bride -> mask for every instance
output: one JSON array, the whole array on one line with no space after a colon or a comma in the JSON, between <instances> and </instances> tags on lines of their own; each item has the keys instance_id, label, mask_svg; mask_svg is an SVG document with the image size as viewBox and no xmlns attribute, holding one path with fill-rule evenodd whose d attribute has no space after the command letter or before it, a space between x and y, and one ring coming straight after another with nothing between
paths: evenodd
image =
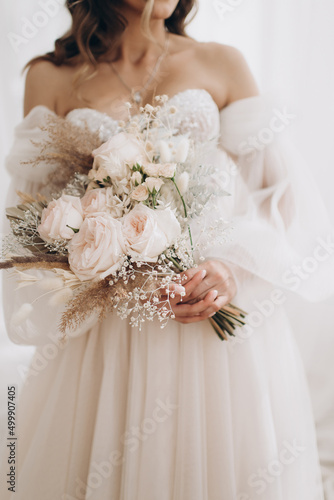
<instances>
[{"instance_id":1,"label":"bride","mask_svg":"<svg viewBox=\"0 0 334 500\"><path fill-rule=\"evenodd\" d=\"M291 290L311 299L327 294L326 286L320 290L316 283L329 271L326 259L326 217L299 155L281 139L287 115L258 94L258 88L242 55L235 48L215 43L200 43L185 35L185 19L194 9L195 0L66 0L73 21L71 31L56 42L55 51L31 61L27 77L24 109L25 117L16 130L16 139L6 165L13 178L7 205L16 203L16 190L37 194L50 171L48 165L34 169L19 163L37 155L36 142L45 134L41 128L51 113L98 131L104 141L117 131L118 121L124 120L125 102L131 102L133 115L156 95L167 94L177 110L178 131L201 141L219 134L219 144L211 161L219 162L230 196L223 208L236 226L230 241L220 248L211 248L202 264L187 272L186 296L181 304L179 295L172 302L175 318L163 331L153 322L139 332L113 314L99 324L92 320L76 331L64 348L55 342L60 311L41 299L30 316L20 322L12 320L22 305L32 301L40 294L32 288L16 290L14 280L6 277L3 296L8 333L13 342L37 346L19 402L17 485L14 494L3 481L1 498L32 500L323 500L313 419L304 372L284 308ZM246 326L227 342L220 342L207 319L231 300L249 312ZM314 257L317 244L323 253L316 272L304 270L305 280L295 269L309 257ZM312 223L317 229L316 244L307 226Z\"/></svg>"}]
</instances>

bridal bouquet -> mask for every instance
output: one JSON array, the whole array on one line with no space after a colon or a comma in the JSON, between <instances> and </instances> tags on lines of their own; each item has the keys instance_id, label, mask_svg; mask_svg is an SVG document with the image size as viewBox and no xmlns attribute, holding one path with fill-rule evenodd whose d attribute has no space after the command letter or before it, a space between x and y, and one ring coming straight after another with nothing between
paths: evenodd
<instances>
[{"instance_id":1,"label":"bridal bouquet","mask_svg":"<svg viewBox=\"0 0 334 500\"><path fill-rule=\"evenodd\" d=\"M33 197L25 193L19 193L22 203L6 210L12 233L4 239L0 268L13 268L19 279L19 288L36 282L50 297L50 305L66 304L59 327L64 339L67 330L79 326L93 311L102 319L113 310L132 325L140 328L144 321L158 319L163 327L170 318L174 318L170 300L185 278L183 272L202 261L205 249L214 244L223 244L228 224L223 218L218 217L205 226L206 215L217 212L216 199L226 195L217 182L217 168L205 162L205 157L212 147L211 141L195 144L188 135L179 134L173 125L174 106L167 106L168 96L157 96L157 106L146 105L137 116L131 116L128 103L128 122L119 122L117 132L105 143L86 126L79 128L68 120L50 116L47 128L48 138L40 147L40 152L33 164L52 163L57 167L49 177L47 187L52 196L39 194ZM222 341L232 335L235 328L244 324L245 313L229 303L209 320ZM55 277L39 278L27 271L33 268L51 270ZM32 304L24 304L15 321L21 321L32 309Z\"/></svg>"}]
</instances>

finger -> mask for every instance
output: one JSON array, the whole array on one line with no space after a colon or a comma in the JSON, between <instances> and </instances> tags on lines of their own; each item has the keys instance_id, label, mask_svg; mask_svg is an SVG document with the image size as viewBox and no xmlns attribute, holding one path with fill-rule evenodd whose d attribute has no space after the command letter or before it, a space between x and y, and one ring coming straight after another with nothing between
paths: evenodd
<instances>
[{"instance_id":1,"label":"finger","mask_svg":"<svg viewBox=\"0 0 334 500\"><path fill-rule=\"evenodd\" d=\"M204 300L208 292L213 289L217 289L218 284L214 284L210 286L206 281L207 280L202 280L202 281L196 289L190 294L185 294L187 295L183 298L183 302L190 303L195 303L199 301L200 300Z\"/></svg>"},{"instance_id":2,"label":"finger","mask_svg":"<svg viewBox=\"0 0 334 500\"><path fill-rule=\"evenodd\" d=\"M192 277L190 281L184 284L185 292L186 294L182 300L186 300L187 296L190 296L193 291L198 287L205 277L206 275L206 271L204 270L200 270L202 271L197 271L195 275Z\"/></svg>"},{"instance_id":3,"label":"finger","mask_svg":"<svg viewBox=\"0 0 334 500\"><path fill-rule=\"evenodd\" d=\"M168 301L169 298L175 298L176 294L178 297L178 301L186 292L184 286L180 285L179 283L171 282L165 288L161 288L159 291L160 299L162 301Z\"/></svg>"},{"instance_id":4,"label":"finger","mask_svg":"<svg viewBox=\"0 0 334 500\"><path fill-rule=\"evenodd\" d=\"M179 284L175 283L171 283L166 287L165 292L166 292L164 295L176 294L180 295L185 293L186 291L185 287Z\"/></svg>"},{"instance_id":5,"label":"finger","mask_svg":"<svg viewBox=\"0 0 334 500\"><path fill-rule=\"evenodd\" d=\"M188 298L187 302L192 303L204 299L209 289L215 288L219 290L220 296L225 296L229 297L229 302L235 294L235 288L233 283L230 277L229 277L222 282L214 283L211 287L207 288L203 288L206 282L204 281L200 287Z\"/></svg>"},{"instance_id":6,"label":"finger","mask_svg":"<svg viewBox=\"0 0 334 500\"><path fill-rule=\"evenodd\" d=\"M190 304L183 304L183 303L176 305L173 309L175 316L179 317L184 317L197 315L201 314L213 305L214 302L218 295L218 290L212 290L206 295L205 299L198 302L192 305Z\"/></svg>"},{"instance_id":7,"label":"finger","mask_svg":"<svg viewBox=\"0 0 334 500\"><path fill-rule=\"evenodd\" d=\"M226 297L220 297L214 302L215 306L211 308L215 310L211 312L209 307L205 312L204 312L200 314L192 316L181 316L175 317L175 321L178 321L179 323L186 324L195 323L206 320L213 316L225 305L226 305L227 301Z\"/></svg>"},{"instance_id":8,"label":"finger","mask_svg":"<svg viewBox=\"0 0 334 500\"><path fill-rule=\"evenodd\" d=\"M196 267L194 267L187 270L180 274L184 279L185 277L187 282L191 282L190 281L199 271L204 270L206 271L207 270L203 269L203 265L199 265Z\"/></svg>"},{"instance_id":9,"label":"finger","mask_svg":"<svg viewBox=\"0 0 334 500\"><path fill-rule=\"evenodd\" d=\"M201 315L207 318L209 318L213 316L229 302L229 301L228 297L224 296L220 296L211 304L209 306L206 310L201 313Z\"/></svg>"},{"instance_id":10,"label":"finger","mask_svg":"<svg viewBox=\"0 0 334 500\"><path fill-rule=\"evenodd\" d=\"M181 323L186 324L193 323L201 321L206 320L213 316L228 303L228 298L224 296L222 297L218 297L205 311L200 314L192 316L175 316L175 320Z\"/></svg>"}]
</instances>

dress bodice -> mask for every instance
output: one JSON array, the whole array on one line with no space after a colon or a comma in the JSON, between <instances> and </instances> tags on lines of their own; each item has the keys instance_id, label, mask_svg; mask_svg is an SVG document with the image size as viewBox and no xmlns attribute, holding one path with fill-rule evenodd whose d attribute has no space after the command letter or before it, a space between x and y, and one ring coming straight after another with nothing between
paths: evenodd
<instances>
[{"instance_id":1,"label":"dress bodice","mask_svg":"<svg viewBox=\"0 0 334 500\"><path fill-rule=\"evenodd\" d=\"M204 89L187 89L172 96L166 104L167 108L173 106L177 109L173 117L173 128L177 129L178 133L183 134L189 133L194 140L204 141L219 134L220 122L219 110L215 102L209 93ZM66 118L75 124L81 126L88 125L92 131L99 130L101 140L105 141L118 130L118 121L107 114L90 108L79 108L71 111L67 114ZM160 118L164 120L164 115Z\"/></svg>"},{"instance_id":2,"label":"dress bodice","mask_svg":"<svg viewBox=\"0 0 334 500\"><path fill-rule=\"evenodd\" d=\"M240 144L250 136L255 134L270 121L272 110L261 95L239 100L232 103L220 110L210 94L206 89L185 89L170 97L166 106L175 106L176 111L173 115L173 126L179 134L187 134L196 141L207 141L212 138L218 137L219 143L226 151L238 154ZM6 160L6 168L10 175L29 180L44 182L53 167L45 163L33 167L28 164L30 159L35 159L39 152L39 145L48 138L47 130L49 116L55 116L55 112L43 105L36 105L15 129L15 141ZM86 126L93 131L98 131L102 142L106 141L120 129L118 120L107 114L91 108L78 108L69 112L65 118L78 126ZM167 119L167 115L161 112L161 121Z\"/></svg>"}]
</instances>

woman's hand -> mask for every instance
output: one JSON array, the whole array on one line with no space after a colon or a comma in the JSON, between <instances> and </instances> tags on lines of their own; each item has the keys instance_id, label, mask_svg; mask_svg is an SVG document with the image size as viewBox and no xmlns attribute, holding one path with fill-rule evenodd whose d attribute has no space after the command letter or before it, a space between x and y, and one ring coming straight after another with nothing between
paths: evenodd
<instances>
[{"instance_id":1,"label":"woman's hand","mask_svg":"<svg viewBox=\"0 0 334 500\"><path fill-rule=\"evenodd\" d=\"M236 284L231 272L225 264L219 261L207 261L197 267L189 270L181 274L187 277L187 280L182 280L182 284L185 289L186 294L180 303L180 296L178 295L169 301L175 315L175 320L183 324L198 322L209 318L215 314L221 308L232 300L236 293Z\"/></svg>"}]
</instances>

